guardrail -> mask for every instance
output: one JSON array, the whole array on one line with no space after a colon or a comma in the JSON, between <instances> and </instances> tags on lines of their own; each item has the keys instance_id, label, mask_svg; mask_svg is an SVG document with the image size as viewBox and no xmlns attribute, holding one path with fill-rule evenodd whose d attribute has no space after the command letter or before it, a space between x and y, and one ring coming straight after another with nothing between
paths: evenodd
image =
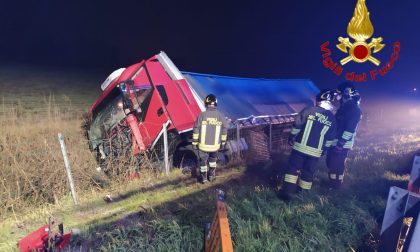
<instances>
[{"instance_id":1,"label":"guardrail","mask_svg":"<svg viewBox=\"0 0 420 252\"><path fill-rule=\"evenodd\" d=\"M396 187L391 187L389 193L385 212L380 234L379 252L389 252L402 251L415 252L420 251L420 224L418 224L420 217L420 196L419 192L420 174L420 156L414 156L412 169L408 186L408 190Z\"/></svg>"}]
</instances>

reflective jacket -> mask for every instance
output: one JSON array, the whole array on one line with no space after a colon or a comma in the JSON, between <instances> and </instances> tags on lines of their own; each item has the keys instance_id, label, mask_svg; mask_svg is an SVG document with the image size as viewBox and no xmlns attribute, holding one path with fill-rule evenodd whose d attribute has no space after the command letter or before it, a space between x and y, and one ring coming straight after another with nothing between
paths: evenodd
<instances>
[{"instance_id":1,"label":"reflective jacket","mask_svg":"<svg viewBox=\"0 0 420 252\"><path fill-rule=\"evenodd\" d=\"M205 152L215 152L219 150L221 145L225 144L227 137L227 128L228 124L223 113L219 111L214 107L208 107L206 111L201 112L196 121L194 125L193 132L193 145L198 145L198 149Z\"/></svg>"},{"instance_id":2,"label":"reflective jacket","mask_svg":"<svg viewBox=\"0 0 420 252\"><path fill-rule=\"evenodd\" d=\"M336 138L332 145L335 146L337 145L342 148L349 149L353 147L357 129L359 121L360 121L362 113L357 101L352 99L343 103L338 110L335 116L337 123L337 131Z\"/></svg>"},{"instance_id":3,"label":"reflective jacket","mask_svg":"<svg viewBox=\"0 0 420 252\"><path fill-rule=\"evenodd\" d=\"M295 140L292 148L297 151L313 157L321 157L325 149L331 146L336 133L336 121L332 112L320 107L308 107L301 111L297 116L291 133Z\"/></svg>"}]
</instances>

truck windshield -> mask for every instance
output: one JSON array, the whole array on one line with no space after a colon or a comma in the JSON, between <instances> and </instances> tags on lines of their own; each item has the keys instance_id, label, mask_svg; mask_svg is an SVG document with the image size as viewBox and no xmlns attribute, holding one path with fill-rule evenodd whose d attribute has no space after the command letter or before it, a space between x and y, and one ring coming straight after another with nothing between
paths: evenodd
<instances>
[{"instance_id":1,"label":"truck windshield","mask_svg":"<svg viewBox=\"0 0 420 252\"><path fill-rule=\"evenodd\" d=\"M125 118L125 114L123 108L122 95L118 89L115 89L93 112L93 121L90 128L89 133L89 140L90 138L92 148L95 149L103 140L107 138L107 133L109 133L111 129L115 127L119 122Z\"/></svg>"}]
</instances>

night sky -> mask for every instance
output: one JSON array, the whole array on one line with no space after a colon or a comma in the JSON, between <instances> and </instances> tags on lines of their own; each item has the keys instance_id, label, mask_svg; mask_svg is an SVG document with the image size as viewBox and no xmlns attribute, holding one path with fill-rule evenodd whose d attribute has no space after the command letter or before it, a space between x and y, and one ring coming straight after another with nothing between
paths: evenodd
<instances>
[{"instance_id":1,"label":"night sky","mask_svg":"<svg viewBox=\"0 0 420 252\"><path fill-rule=\"evenodd\" d=\"M0 10L0 65L16 64L81 68L89 72L100 70L107 74L120 67L127 66L164 50L181 70L234 76L270 78L310 78L320 87L331 87L342 81L343 77L338 77L323 67L320 46L323 42L330 41L334 62L347 56L335 47L338 36L347 37L347 26L353 14L356 0L347 0L239 1L104 1L37 0L33 1L3 1ZM374 30L374 37L383 37L386 47L374 55L384 63L390 59L394 42L399 41L401 45L400 56L393 69L386 75L375 81L369 81L358 85L384 91L397 89L403 93L420 86L420 0L366 0ZM368 71L376 67L370 63L359 64L351 62L344 67L349 71Z\"/></svg>"}]
</instances>

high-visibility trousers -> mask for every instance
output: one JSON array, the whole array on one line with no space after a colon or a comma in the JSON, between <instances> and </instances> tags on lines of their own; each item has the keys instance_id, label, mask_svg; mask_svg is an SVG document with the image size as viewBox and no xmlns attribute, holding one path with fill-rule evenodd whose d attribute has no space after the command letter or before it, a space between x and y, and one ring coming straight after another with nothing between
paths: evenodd
<instances>
[{"instance_id":1,"label":"high-visibility trousers","mask_svg":"<svg viewBox=\"0 0 420 252\"><path fill-rule=\"evenodd\" d=\"M283 193L290 194L294 193L298 187L304 190L308 190L312 188L313 177L316 170L316 165L319 159L319 158L307 155L293 149L289 158L289 163L285 173L282 189Z\"/></svg>"},{"instance_id":2,"label":"high-visibility trousers","mask_svg":"<svg viewBox=\"0 0 420 252\"><path fill-rule=\"evenodd\" d=\"M336 152L333 147L328 150L327 155L326 164L327 162L328 171L329 175L330 187L338 189L339 188L340 188L343 182L344 177L345 165L349 150L350 149L344 149L340 152Z\"/></svg>"},{"instance_id":3,"label":"high-visibility trousers","mask_svg":"<svg viewBox=\"0 0 420 252\"><path fill-rule=\"evenodd\" d=\"M199 163L200 167L198 172L203 173L207 172L209 166L211 170L212 169L215 169L217 165L217 153L219 152L205 152L200 150L198 151L199 159Z\"/></svg>"}]
</instances>

